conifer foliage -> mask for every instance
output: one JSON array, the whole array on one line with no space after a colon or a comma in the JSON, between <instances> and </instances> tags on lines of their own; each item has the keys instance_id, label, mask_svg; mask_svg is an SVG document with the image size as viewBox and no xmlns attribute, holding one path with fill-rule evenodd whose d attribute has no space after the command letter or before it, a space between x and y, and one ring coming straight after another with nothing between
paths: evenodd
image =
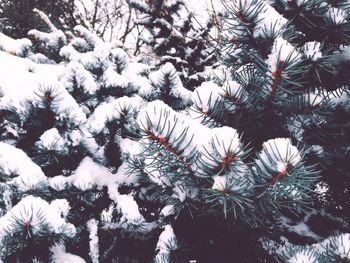
<instances>
[{"instance_id":1,"label":"conifer foliage","mask_svg":"<svg viewBox=\"0 0 350 263\"><path fill-rule=\"evenodd\" d=\"M70 34L65 34L53 24L43 12L35 10L50 30L46 32L33 29L28 32L29 39L13 39L0 32L0 197L0 262L97 262L231 262L350 262L349 165L346 161L349 150L349 78L350 52L349 39L350 5L349 1L289 1L235 0L223 2L220 65L214 65L213 48L200 37L189 40L185 36L196 33L205 35L210 31L200 32L191 27L191 18L176 22L184 3L177 1L129 1L130 5L146 15L140 22L150 31L149 44L153 46L157 59L155 64L142 64L142 58L127 55L120 42L105 42L81 25L76 25ZM12 72L15 66L20 79L14 78Z\"/></svg>"},{"instance_id":2,"label":"conifer foliage","mask_svg":"<svg viewBox=\"0 0 350 263\"><path fill-rule=\"evenodd\" d=\"M188 89L192 89L205 79L202 74L206 67L212 65L217 59L215 50L209 33L213 26L209 21L206 25L201 25L186 7L185 3L181 0L149 0L145 1L141 0L128 0L130 6L136 10L141 16L136 22L146 28L148 33L140 36L141 40L148 45L157 57L157 64L164 64L170 61L179 72L184 84Z\"/></svg>"},{"instance_id":3,"label":"conifer foliage","mask_svg":"<svg viewBox=\"0 0 350 263\"><path fill-rule=\"evenodd\" d=\"M5 0L0 1L0 30L12 37L18 38L26 36L29 30L43 26L45 27L37 17L33 11L35 7L45 12L50 16L52 21L55 25L65 29L68 29L76 24L78 18L76 7L76 0L23 0L19 1Z\"/></svg>"}]
</instances>

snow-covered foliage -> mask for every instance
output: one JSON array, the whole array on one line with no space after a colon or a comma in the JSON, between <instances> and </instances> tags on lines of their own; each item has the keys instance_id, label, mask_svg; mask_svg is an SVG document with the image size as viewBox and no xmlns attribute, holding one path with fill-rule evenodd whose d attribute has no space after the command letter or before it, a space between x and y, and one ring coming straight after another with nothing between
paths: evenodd
<instances>
[{"instance_id":1,"label":"snow-covered foliage","mask_svg":"<svg viewBox=\"0 0 350 263\"><path fill-rule=\"evenodd\" d=\"M90 252L89 254L93 263L98 263L99 261L99 256L98 241L99 243L98 236L98 221L94 219L91 219L91 220L87 222L87 226L90 232L89 239L90 237Z\"/></svg>"},{"instance_id":2,"label":"snow-covered foliage","mask_svg":"<svg viewBox=\"0 0 350 263\"><path fill-rule=\"evenodd\" d=\"M52 255L51 260L52 263L70 262L73 263L86 263L86 261L80 257L76 255L74 255L70 253L66 253L63 245L56 245L51 248Z\"/></svg>"},{"instance_id":3,"label":"snow-covered foliage","mask_svg":"<svg viewBox=\"0 0 350 263\"><path fill-rule=\"evenodd\" d=\"M163 70L169 69L168 62L172 63L179 72L181 78L185 85L190 89L195 87L194 83L201 83L200 74L204 71L206 66L209 66L216 61L215 49L211 45L212 40L210 33L212 25L209 21L202 21L203 25L199 23L197 19L191 14L197 10L190 11L184 1L176 0L151 0L146 2L141 0L128 0L129 5L140 15L135 23L148 29L140 37L144 43L146 43L159 59L159 61L154 61L158 64L165 64Z\"/></svg>"},{"instance_id":4,"label":"snow-covered foliage","mask_svg":"<svg viewBox=\"0 0 350 263\"><path fill-rule=\"evenodd\" d=\"M41 11L35 10L50 31L30 30L28 39L15 40L0 33L0 190L0 262L132 262L186 262L194 255L204 262L213 247L219 257L215 262L225 262L222 247L240 244L259 250L262 236L272 242L273 233L284 235L284 231L308 238L318 243L307 248L301 246L296 249L265 249L286 262L317 262L323 255L330 262L349 258L349 234L341 234L325 238L336 231L322 232L307 225L317 216L337 223L348 220L343 210L349 206L346 202L330 208L338 199L327 199L330 194L347 194L348 188L338 191L329 177L346 173L347 166L342 163L348 151L348 124L339 120L349 113L349 60L348 31L349 9L340 4L311 4L307 1L231 0L221 13L223 18L221 56L225 65L214 64L217 55L207 41L210 26L199 29L192 25L193 18L182 1L158 0L141 1L130 0L128 4L142 14L134 25L144 25L148 31L140 40L154 48L155 61L130 55L121 43L105 41L82 25L77 25L72 32L63 32ZM303 23L309 26L320 23L327 32L314 37ZM230 261L251 260L255 253L247 253L248 259L234 255ZM331 40L334 27L340 32L335 40ZM337 211L338 217L329 216L330 211ZM34 52L39 45L45 53ZM186 241L194 251L187 252ZM244 231L254 231L260 234L248 234ZM310 16L311 21L304 21L304 16ZM318 207L310 209L317 200ZM345 222L339 229L347 229Z\"/></svg>"},{"instance_id":5,"label":"snow-covered foliage","mask_svg":"<svg viewBox=\"0 0 350 263\"><path fill-rule=\"evenodd\" d=\"M31 196L28 196L24 198L2 217L0 219L1 224L0 235L1 244L0 248L3 252L2 257L10 255L14 251L9 251L12 242L16 242L13 238L39 239L47 238L51 235L59 239L72 238L76 235L76 228L71 224L65 221L55 203L51 204L40 198ZM12 239L8 237L12 235ZM51 242L49 238L47 242Z\"/></svg>"},{"instance_id":6,"label":"snow-covered foliage","mask_svg":"<svg viewBox=\"0 0 350 263\"><path fill-rule=\"evenodd\" d=\"M25 57L28 53L29 49L32 44L30 40L25 38L23 39L13 39L7 36L0 32L0 50L6 52L10 54L16 55L21 57Z\"/></svg>"},{"instance_id":7,"label":"snow-covered foliage","mask_svg":"<svg viewBox=\"0 0 350 263\"><path fill-rule=\"evenodd\" d=\"M177 240L172 227L171 225L166 225L163 231L160 235L157 244L156 249L158 252L155 260L159 260L159 262L169 262L170 260L170 254L172 250L176 250L177 248Z\"/></svg>"},{"instance_id":8,"label":"snow-covered foliage","mask_svg":"<svg viewBox=\"0 0 350 263\"><path fill-rule=\"evenodd\" d=\"M37 9L32 10L38 14L48 27L50 31L49 33L43 32L33 29L28 32L28 36L33 39L41 42L45 45L48 50L52 50L54 52L58 52L59 50L67 41L66 37L62 31L57 29L51 22L47 15L41 11Z\"/></svg>"},{"instance_id":9,"label":"snow-covered foliage","mask_svg":"<svg viewBox=\"0 0 350 263\"><path fill-rule=\"evenodd\" d=\"M278 172L284 172L297 164L301 161L301 157L299 152L297 148L290 143L292 142L288 139L282 138L278 138L276 139L272 139L264 143L262 152L259 154L259 158L257 162L260 169L267 169L264 167L269 167L270 169L274 169Z\"/></svg>"},{"instance_id":10,"label":"snow-covered foliage","mask_svg":"<svg viewBox=\"0 0 350 263\"><path fill-rule=\"evenodd\" d=\"M19 191L26 191L47 185L47 178L40 167L31 160L22 150L15 147L6 143L0 142L0 169L2 177L2 181L6 181L7 183L15 185Z\"/></svg>"}]
</instances>

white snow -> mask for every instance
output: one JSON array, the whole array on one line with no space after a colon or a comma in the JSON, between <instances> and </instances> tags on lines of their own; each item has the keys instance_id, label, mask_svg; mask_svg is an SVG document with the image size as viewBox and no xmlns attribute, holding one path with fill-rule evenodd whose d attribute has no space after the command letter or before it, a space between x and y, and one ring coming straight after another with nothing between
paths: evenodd
<instances>
[{"instance_id":1,"label":"white snow","mask_svg":"<svg viewBox=\"0 0 350 263\"><path fill-rule=\"evenodd\" d=\"M97 91L98 87L93 77L90 72L85 69L81 64L75 61L71 61L66 67L64 76L62 79L63 84L67 89L69 91L73 91L74 85L77 85L77 88L80 89L89 94L93 94Z\"/></svg>"},{"instance_id":2,"label":"white snow","mask_svg":"<svg viewBox=\"0 0 350 263\"><path fill-rule=\"evenodd\" d=\"M112 223L114 207L113 202L109 207L104 209L101 213L100 218L102 223L107 224L108 224Z\"/></svg>"},{"instance_id":3,"label":"white snow","mask_svg":"<svg viewBox=\"0 0 350 263\"><path fill-rule=\"evenodd\" d=\"M3 209L0 208L0 216L3 216L4 213L8 211L12 208L12 200L11 198L13 193L12 192L11 188L5 183L0 183L0 188L2 191L2 199L5 205L5 208Z\"/></svg>"},{"instance_id":4,"label":"white snow","mask_svg":"<svg viewBox=\"0 0 350 263\"><path fill-rule=\"evenodd\" d=\"M98 46L99 45L104 44L104 43L98 36L87 29L81 25L78 25L74 27L74 29L77 33L78 37L82 37L84 39L91 45L94 47Z\"/></svg>"},{"instance_id":5,"label":"white snow","mask_svg":"<svg viewBox=\"0 0 350 263\"><path fill-rule=\"evenodd\" d=\"M230 188L229 182L227 182L227 176L225 175L221 176L215 175L214 177L213 175L214 182L212 188L213 190L224 191L227 189L231 189Z\"/></svg>"},{"instance_id":6,"label":"white snow","mask_svg":"<svg viewBox=\"0 0 350 263\"><path fill-rule=\"evenodd\" d=\"M52 31L56 31L57 29L50 20L48 16L43 12L36 8L34 8L33 11L34 12L42 19L49 28Z\"/></svg>"},{"instance_id":7,"label":"white snow","mask_svg":"<svg viewBox=\"0 0 350 263\"><path fill-rule=\"evenodd\" d=\"M288 259L287 263L315 263L319 262L314 254L309 252L305 250L298 252L293 256L289 259Z\"/></svg>"},{"instance_id":8,"label":"white snow","mask_svg":"<svg viewBox=\"0 0 350 263\"><path fill-rule=\"evenodd\" d=\"M336 256L343 257L345 260L350 258L350 233L344 233L335 236L331 236L317 243L310 245L302 246L298 245L294 245L287 240L283 235L281 238L282 244L271 240L265 240L263 245L266 250L270 250L272 247L276 247L271 252L275 254L289 254L291 249L296 254L287 259L286 263L317 263L321 262L317 259L324 259L331 245L334 249L333 251Z\"/></svg>"},{"instance_id":9,"label":"white snow","mask_svg":"<svg viewBox=\"0 0 350 263\"><path fill-rule=\"evenodd\" d=\"M166 225L163 231L160 235L156 246L156 250L159 250L158 255L157 253L156 258L162 259L161 260L160 262L169 262L170 252L176 249L177 247L177 240L172 227L171 225Z\"/></svg>"},{"instance_id":10,"label":"white snow","mask_svg":"<svg viewBox=\"0 0 350 263\"><path fill-rule=\"evenodd\" d=\"M118 208L123 216L127 221L129 223L138 224L144 221L145 221L139 210L138 204L136 202L133 197L134 196L128 195L117 195L115 200L117 204Z\"/></svg>"},{"instance_id":11,"label":"white snow","mask_svg":"<svg viewBox=\"0 0 350 263\"><path fill-rule=\"evenodd\" d=\"M71 42L70 44L69 44L65 46L60 49L59 55L68 61L80 61L80 59L84 56L76 50L73 46ZM83 53L85 54L89 54L93 52L86 52L88 53Z\"/></svg>"},{"instance_id":12,"label":"white snow","mask_svg":"<svg viewBox=\"0 0 350 263\"><path fill-rule=\"evenodd\" d=\"M2 240L5 236L8 231L15 231L16 227L13 223L17 219L19 223L24 226L27 224L31 231L27 233L28 235L40 233L43 229L45 222L49 227L49 231L55 234L64 234L70 237L74 237L76 233L75 226L71 224L66 222L64 218L62 218L60 210L57 209L57 206L54 202L52 206L44 200L38 197L26 196L8 212L7 211L6 215L0 218L0 240Z\"/></svg>"},{"instance_id":13,"label":"white snow","mask_svg":"<svg viewBox=\"0 0 350 263\"><path fill-rule=\"evenodd\" d=\"M277 138L275 139L271 139L263 143L263 150L259 153L259 157L263 162L263 163L259 160L256 161L256 163L262 170L266 171L265 165L269 168L279 172L285 172L288 166L290 165L294 166L298 164L301 160L301 156L297 148L298 147L293 146L291 140L287 138Z\"/></svg>"},{"instance_id":14,"label":"white snow","mask_svg":"<svg viewBox=\"0 0 350 263\"><path fill-rule=\"evenodd\" d=\"M302 49L305 56L313 61L316 61L322 57L322 53L320 49L321 49L321 43L316 41L311 41L313 42L309 42L305 43L305 44Z\"/></svg>"},{"instance_id":15,"label":"white snow","mask_svg":"<svg viewBox=\"0 0 350 263\"><path fill-rule=\"evenodd\" d=\"M136 173L132 173L128 163L123 162L119 167L117 171L114 175L115 180L118 184L123 185L131 185L135 186L138 185L139 179L138 174Z\"/></svg>"},{"instance_id":16,"label":"white snow","mask_svg":"<svg viewBox=\"0 0 350 263\"><path fill-rule=\"evenodd\" d=\"M197 87L193 93L192 97L193 103L189 110L189 114L192 119L197 121L208 127L216 126L215 120L210 117L210 114L216 110L221 110L217 108L219 104L223 102L223 98L221 95L223 92L219 86L213 82L202 82L201 86Z\"/></svg>"},{"instance_id":17,"label":"white snow","mask_svg":"<svg viewBox=\"0 0 350 263\"><path fill-rule=\"evenodd\" d=\"M309 237L316 241L320 240L322 238L319 236L311 229L310 228L306 222L307 222L307 218L298 222L296 222L287 217L283 216L280 217L282 227L283 226L288 231L292 233L295 233L300 236L307 237Z\"/></svg>"},{"instance_id":18,"label":"white snow","mask_svg":"<svg viewBox=\"0 0 350 263\"><path fill-rule=\"evenodd\" d=\"M187 199L191 199L195 198L198 194L198 192L196 188L192 186L185 185L182 181L178 180L180 181L176 181L175 184L173 182L173 188L172 190L174 194L172 196L175 198L179 199L180 202L184 202ZM165 177L164 175L163 178Z\"/></svg>"},{"instance_id":19,"label":"white snow","mask_svg":"<svg viewBox=\"0 0 350 263\"><path fill-rule=\"evenodd\" d=\"M350 105L349 101L350 99L350 95L346 92L340 89L339 89L334 92L335 93L330 95L330 99L335 103L342 108L347 112L349 112L350 110ZM350 47L349 49L349 59L350 57ZM339 95L334 95L337 94Z\"/></svg>"},{"instance_id":20,"label":"white snow","mask_svg":"<svg viewBox=\"0 0 350 263\"><path fill-rule=\"evenodd\" d=\"M230 154L238 155L238 154L241 150L241 145L239 136L237 131L233 128L225 126L217 128L215 128L211 129L212 136L211 145L214 151L214 149L219 154L220 158L221 159L225 158Z\"/></svg>"},{"instance_id":21,"label":"white snow","mask_svg":"<svg viewBox=\"0 0 350 263\"><path fill-rule=\"evenodd\" d=\"M67 120L71 124L78 127L86 121L86 116L82 109L78 104L75 99L71 96L64 86L60 82L51 80L49 81L40 81L38 86L34 88L33 102L34 98L38 99L38 95L43 96L45 91L51 91L53 99L51 105L50 109L56 113L56 118L60 120ZM42 107L43 103L45 102L45 98L41 96L41 100L39 101L37 106Z\"/></svg>"},{"instance_id":22,"label":"white snow","mask_svg":"<svg viewBox=\"0 0 350 263\"><path fill-rule=\"evenodd\" d=\"M59 76L63 75L64 67L61 65L56 65L38 64L26 58L22 58L8 54L4 52L0 51L0 83L1 91L5 94L1 99L0 107L4 108L13 106L22 111L24 111L22 102L33 97L34 90L37 90L39 85L46 84L50 86L54 85Z\"/></svg>"},{"instance_id":23,"label":"white snow","mask_svg":"<svg viewBox=\"0 0 350 263\"><path fill-rule=\"evenodd\" d=\"M104 163L105 162L104 149L98 145L95 139L91 133L87 130L85 126L82 126L72 131L68 136L73 146L81 145L82 146L93 156L102 163Z\"/></svg>"},{"instance_id":24,"label":"white snow","mask_svg":"<svg viewBox=\"0 0 350 263\"><path fill-rule=\"evenodd\" d=\"M44 43L48 49L49 50L55 51L59 51L60 47L66 43L66 38L64 34L61 30L56 30L52 32L48 33L39 31L40 30L33 29L28 32L28 36L29 36L35 39Z\"/></svg>"},{"instance_id":25,"label":"white snow","mask_svg":"<svg viewBox=\"0 0 350 263\"><path fill-rule=\"evenodd\" d=\"M50 186L57 190L61 190L65 188L67 184L71 184L83 191L90 189L95 186L100 189L104 186L108 186L108 193L111 199L115 201L119 210L128 224L140 224L145 221L138 209L138 205L131 195L120 195L118 191L118 185L124 183L136 183L135 178L131 177L129 182L125 174L120 175L122 173L118 168L118 172L114 175L105 167L96 163L89 157L85 157L80 164L74 173L70 177L57 176L50 179ZM124 225L125 228L127 225Z\"/></svg>"},{"instance_id":26,"label":"white snow","mask_svg":"<svg viewBox=\"0 0 350 263\"><path fill-rule=\"evenodd\" d=\"M139 142L137 141L132 140L128 138L122 138L119 143L120 147L122 153L125 154L133 156L140 154L142 152L142 148Z\"/></svg>"},{"instance_id":27,"label":"white snow","mask_svg":"<svg viewBox=\"0 0 350 263\"><path fill-rule=\"evenodd\" d=\"M138 94L143 98L148 99L153 93L154 88L153 87L151 84L151 83L148 78L143 77L139 77L135 79L134 79L132 83L138 86Z\"/></svg>"},{"instance_id":28,"label":"white snow","mask_svg":"<svg viewBox=\"0 0 350 263\"><path fill-rule=\"evenodd\" d=\"M56 128L51 128L43 133L40 137L40 141L39 141L35 144L40 147L42 149L44 149L48 151L52 151L64 154L68 153L68 149L64 139L61 136Z\"/></svg>"},{"instance_id":29,"label":"white snow","mask_svg":"<svg viewBox=\"0 0 350 263\"><path fill-rule=\"evenodd\" d=\"M301 58L301 56L294 46L279 36L278 38L276 38L270 55L268 56L267 63L269 67L271 73L276 72L278 69L278 63L281 62L286 63L295 62Z\"/></svg>"},{"instance_id":30,"label":"white snow","mask_svg":"<svg viewBox=\"0 0 350 263\"><path fill-rule=\"evenodd\" d=\"M115 70L118 71L120 70L122 72L126 69L128 68L129 64L129 60L126 52L121 48L114 48L111 50L111 54L113 57L114 61L116 65L116 66Z\"/></svg>"},{"instance_id":31,"label":"white snow","mask_svg":"<svg viewBox=\"0 0 350 263\"><path fill-rule=\"evenodd\" d=\"M162 93L169 89L169 95L175 98L181 99L184 103L184 104L188 105L191 101L191 92L183 87L181 80L174 66L169 62L165 63L167 64L162 65L158 71L153 72L149 74L149 79L156 89L156 92ZM171 82L167 81L171 78Z\"/></svg>"},{"instance_id":32,"label":"white snow","mask_svg":"<svg viewBox=\"0 0 350 263\"><path fill-rule=\"evenodd\" d=\"M81 162L78 167L75 171L71 176L67 177L67 181L75 186L79 189L83 191L90 189L95 186L100 189L104 186L111 184L115 181L113 174L105 167L96 163L89 157L85 157Z\"/></svg>"},{"instance_id":33,"label":"white snow","mask_svg":"<svg viewBox=\"0 0 350 263\"><path fill-rule=\"evenodd\" d=\"M307 4L308 0L297 0L296 2L299 7L304 5Z\"/></svg>"},{"instance_id":34,"label":"white snow","mask_svg":"<svg viewBox=\"0 0 350 263\"><path fill-rule=\"evenodd\" d=\"M350 260L350 234L348 233L343 233L345 234L341 234L338 238L338 251L337 251L341 258L344 259Z\"/></svg>"},{"instance_id":35,"label":"white snow","mask_svg":"<svg viewBox=\"0 0 350 263\"><path fill-rule=\"evenodd\" d=\"M89 234L89 240L90 238L89 246L90 248L89 255L91 259L92 263L99 263L99 247L98 228L98 221L95 219L90 219L87 223L87 227L90 233Z\"/></svg>"},{"instance_id":36,"label":"white snow","mask_svg":"<svg viewBox=\"0 0 350 263\"><path fill-rule=\"evenodd\" d=\"M50 263L86 263L86 261L80 257L72 254L70 253L66 253L65 251L65 247L62 245L55 245L57 246L53 246L50 250L52 253L52 259L51 257L52 262Z\"/></svg>"},{"instance_id":37,"label":"white snow","mask_svg":"<svg viewBox=\"0 0 350 263\"><path fill-rule=\"evenodd\" d=\"M195 89L193 97L194 104L200 109L204 112L208 112L211 110L213 110L216 104L221 98L219 94L222 92L221 88L216 84L213 82L203 82L199 87Z\"/></svg>"},{"instance_id":38,"label":"white snow","mask_svg":"<svg viewBox=\"0 0 350 263\"><path fill-rule=\"evenodd\" d=\"M171 216L169 215L174 215L175 213L175 209L174 205L166 205L165 208L164 206L160 212L160 215L166 217Z\"/></svg>"},{"instance_id":39,"label":"white snow","mask_svg":"<svg viewBox=\"0 0 350 263\"><path fill-rule=\"evenodd\" d=\"M110 87L115 88L125 88L127 85L127 79L123 76L117 73L113 67L114 66L109 66L104 72L101 81L103 81L108 89Z\"/></svg>"},{"instance_id":40,"label":"white snow","mask_svg":"<svg viewBox=\"0 0 350 263\"><path fill-rule=\"evenodd\" d=\"M96 108L94 112L89 118L86 125L92 134L97 134L101 132L106 126L107 122L113 121L118 122L122 117L126 119L130 118L138 109L141 104L139 98L133 97L129 97L125 96L120 98L114 99L106 103L102 103Z\"/></svg>"},{"instance_id":41,"label":"white snow","mask_svg":"<svg viewBox=\"0 0 350 263\"><path fill-rule=\"evenodd\" d=\"M47 178L42 171L40 167L31 160L22 150L15 147L6 143L0 142L0 171L11 178L8 182L9 183L17 186L20 191L27 191L45 186L47 183Z\"/></svg>"},{"instance_id":42,"label":"white snow","mask_svg":"<svg viewBox=\"0 0 350 263\"><path fill-rule=\"evenodd\" d=\"M194 155L210 165L218 165L211 156L233 168L225 175L212 174L213 182L212 189L220 191L240 189L239 180L247 171L247 166L239 159L242 147L237 131L229 127L223 127L210 129L201 124L206 115L215 109L223 101L224 90L213 82L205 82L192 93L184 88L174 66L168 62L158 70L149 74L150 67L137 63L127 63L120 74L116 72L109 56L126 60L126 54L120 49L112 49L112 44L103 42L99 37L80 25L75 28L81 38L76 38L76 44L92 45L93 51L80 53L71 45L63 48L60 53L72 61L67 65L43 66L30 60L16 57L10 54L22 56L24 51L30 47L31 43L28 39L12 40L0 33L0 86L4 94L0 104L0 108L7 108L14 105L22 110L21 102L27 98L33 98L34 92L38 92L39 87L55 87L57 107L53 107L57 114L58 119L68 119L82 130L74 129L68 136L73 146L83 144L96 158L104 149L98 146L92 135L101 132L109 120L120 120L125 109L133 116L139 111L137 122L144 134L141 143L146 142L146 146L142 148L141 144L130 139L119 140L123 155L127 157L141 154L144 149L155 141L172 154L179 155L184 162L189 162L192 168L202 169L194 164ZM0 172L10 177L9 183L17 186L22 191L32 190L40 185L49 186L58 191L64 190L71 184L84 191L96 186L98 190L107 185L109 196L114 202L122 216L121 224L141 224L145 222L133 194L124 195L117 192L120 184L134 185L138 183L138 176L130 175L128 164L123 163L115 174L89 157L85 157L71 176L57 176L47 179L41 169L23 151L0 141ZM11 225L11 217L19 216L25 225L28 221L36 234L40 229L39 213L55 232L65 231L72 238L76 231L73 225L65 222L70 210L70 204L64 199L53 200L50 204L41 198L29 196L25 197L13 208L10 197L11 191L6 191L3 197L8 213L0 219L0 240ZM175 85L171 87L170 95L189 103L193 100L194 105L188 116L175 111L159 100L147 104L140 97L109 99L99 105L87 120L85 112L68 92L73 90L73 77L77 82L78 88L92 95L102 86L125 89L130 83L141 97L145 98L162 89L164 80L163 75L175 75ZM259 156L266 165L259 160L255 162L262 169L266 169L265 165L282 173L291 165L295 167L301 160L301 154L288 138L277 138L265 142ZM157 153L145 157L145 171L153 182L164 187L169 186L173 187L173 197L178 198L181 202L198 194L196 187L188 187L179 180L175 182L165 176L158 170L147 170ZM275 42L267 61L271 74L277 70L279 61L294 61L301 57L296 48L279 36ZM270 32L273 24L275 31L281 31L287 20L272 9L267 8L267 13L259 14L257 19L261 21L253 32L255 38L265 32ZM37 145L49 150L68 153L67 143L55 127L41 134ZM177 248L176 236L171 225L166 225L158 240L156 248L159 252L156 257L164 256L168 260L170 251ZM92 219L87 222L90 241L90 256L93 263L98 262L98 220ZM66 37L46 20L53 33L45 33L33 30L30 34L46 42L48 46L56 47L59 41ZM64 262L81 263L86 262L81 258L66 252L63 245L52 247L52 261L58 263ZM321 44L317 42L308 42L301 50L305 56L315 61L322 57ZM349 258L350 244L350 234L343 234L339 239L339 254ZM345 22L345 14L335 8L330 8L328 14L338 24ZM233 82L227 82L226 92L230 95L237 95L240 91L240 84ZM100 66L105 70L103 76L96 81L88 70ZM167 204L159 213L165 217L175 214L175 206ZM293 262L312 262L311 256L301 251ZM306 224L302 222L294 226L294 231L303 234L310 234ZM101 217L111 221L113 205L101 213ZM246 6L262 2L233 0L234 4L242 3ZM321 103L319 96L311 95L312 105L315 106ZM46 60L44 56L38 55L37 61ZM305 4L306 0L297 0L298 5ZM227 109L233 112L233 108L226 103ZM196 123L191 122L190 118L200 121ZM344 47L346 57L349 47ZM192 2L194 6L204 4ZM217 124L211 121L208 126ZM22 76L17 78L14 74Z\"/></svg>"},{"instance_id":43,"label":"white snow","mask_svg":"<svg viewBox=\"0 0 350 263\"><path fill-rule=\"evenodd\" d=\"M59 175L60 176L55 176L51 178L49 178L49 186L55 190L57 191L61 191L65 189L68 185L67 181L67 177Z\"/></svg>"},{"instance_id":44,"label":"white snow","mask_svg":"<svg viewBox=\"0 0 350 263\"><path fill-rule=\"evenodd\" d=\"M307 96L307 98L309 102L311 107L315 107L320 105L323 101L325 99L321 96L317 94L311 93L310 92Z\"/></svg>"},{"instance_id":45,"label":"white snow","mask_svg":"<svg viewBox=\"0 0 350 263\"><path fill-rule=\"evenodd\" d=\"M281 36L288 21L288 20L281 15L272 7L268 4L266 3L265 2L263 10L265 11L259 13L256 19L258 22L253 32L254 37L256 38L259 36L261 36L265 38L271 38L277 36L275 35ZM262 1L258 1L256 5L261 4Z\"/></svg>"},{"instance_id":46,"label":"white snow","mask_svg":"<svg viewBox=\"0 0 350 263\"><path fill-rule=\"evenodd\" d=\"M238 106L239 102L240 103L243 96L243 90L240 84L235 81L225 81L225 82L220 93L220 95L224 97L225 98L224 102L225 106L225 110L229 111L229 112L233 113L237 110Z\"/></svg>"},{"instance_id":47,"label":"white snow","mask_svg":"<svg viewBox=\"0 0 350 263\"><path fill-rule=\"evenodd\" d=\"M190 127L189 121L181 114L176 112L168 106L162 101L158 100L148 103L147 107L141 110L136 121L145 134L145 135L143 140L152 141L155 139L151 138L153 135L157 138L156 140L164 146L166 145L170 147L179 154L185 158L190 158L195 148L192 141L194 132ZM180 138L183 138L182 144L178 144Z\"/></svg>"},{"instance_id":48,"label":"white snow","mask_svg":"<svg viewBox=\"0 0 350 263\"><path fill-rule=\"evenodd\" d=\"M228 168L230 171L234 171L235 175L234 177L240 177L244 175L247 168L240 159L242 152L242 148L239 136L236 130L230 127L225 126L223 127L215 128L206 130L207 136L207 141L202 134L200 140L202 145L198 145L199 156L199 160L196 165L199 176L206 176L215 175L215 173L220 174L223 170ZM225 180L227 179L218 177L214 180ZM217 182L215 187L222 183Z\"/></svg>"},{"instance_id":49,"label":"white snow","mask_svg":"<svg viewBox=\"0 0 350 263\"><path fill-rule=\"evenodd\" d=\"M97 134L99 133L105 128L108 121L116 121L121 118L120 117L120 113L117 109L116 106L120 103L119 99L113 99L113 100L107 103L101 103L94 111L94 112L89 118L87 122L87 126L89 130L92 134Z\"/></svg>"},{"instance_id":50,"label":"white snow","mask_svg":"<svg viewBox=\"0 0 350 263\"><path fill-rule=\"evenodd\" d=\"M118 189L118 184L113 184L108 186L108 193L110 198L114 201L117 206L117 211L121 213L122 217L119 221L114 223L110 222L111 216L113 209L111 206L108 210L104 210L101 214L101 217L106 220L104 223L104 228L110 229L114 229L119 228L127 229L131 228L144 233L147 233L158 227L158 225L155 221L153 222L146 222L139 210L138 205L131 194L127 195L123 195L119 194Z\"/></svg>"},{"instance_id":51,"label":"white snow","mask_svg":"<svg viewBox=\"0 0 350 263\"><path fill-rule=\"evenodd\" d=\"M23 56L27 53L32 45L31 41L30 40L26 38L20 39L13 39L0 32L0 50L12 55Z\"/></svg>"},{"instance_id":52,"label":"white snow","mask_svg":"<svg viewBox=\"0 0 350 263\"><path fill-rule=\"evenodd\" d=\"M154 158L158 158L156 154L152 156L149 156L149 158L146 158L144 162L145 163L145 167L144 171L147 175L150 180L154 183L165 188L168 187L173 187L173 183L171 179L167 176L163 175L159 170L152 167L152 165L154 162Z\"/></svg>"},{"instance_id":53,"label":"white snow","mask_svg":"<svg viewBox=\"0 0 350 263\"><path fill-rule=\"evenodd\" d=\"M240 192L241 194L245 194L249 193L246 190L250 188L252 184L245 176L247 172L248 168L246 165L241 162L239 162L233 171L228 172L222 175L215 175L213 176L214 182L211 189L216 190L220 192L227 192L225 191L234 192ZM246 192L242 192L241 190L245 191Z\"/></svg>"}]
</instances>

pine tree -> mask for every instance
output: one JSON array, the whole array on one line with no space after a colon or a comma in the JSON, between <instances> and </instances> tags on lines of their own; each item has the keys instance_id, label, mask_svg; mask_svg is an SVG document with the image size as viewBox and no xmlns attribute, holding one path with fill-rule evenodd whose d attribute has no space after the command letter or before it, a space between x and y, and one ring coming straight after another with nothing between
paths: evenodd
<instances>
[{"instance_id":1,"label":"pine tree","mask_svg":"<svg viewBox=\"0 0 350 263\"><path fill-rule=\"evenodd\" d=\"M211 69L203 82L192 87L184 78L183 70L169 62L166 54L158 53L161 64L145 65L127 54L119 43L107 43L82 26L75 26L73 35L63 35L42 12L42 18L50 29L50 34L35 29L29 32L40 44L46 55L36 53L36 48L29 39L14 40L0 33L0 61L7 61L0 69L5 77L16 66L22 80L26 81L26 94L15 100L12 93L25 83L11 78L1 78L0 115L1 120L0 167L0 261L8 262L188 262L192 259L202 262L345 262L350 259L348 179L348 165L345 161L348 150L349 77L346 73L349 66L348 32L350 7L348 1L291 1L233 0L226 4L222 19L223 25L221 54L223 65ZM171 6L178 8L181 2L154 1L140 6L145 9L162 11L148 13L150 21L158 16L171 17ZM203 70L193 68L193 75Z\"/></svg>"}]
</instances>

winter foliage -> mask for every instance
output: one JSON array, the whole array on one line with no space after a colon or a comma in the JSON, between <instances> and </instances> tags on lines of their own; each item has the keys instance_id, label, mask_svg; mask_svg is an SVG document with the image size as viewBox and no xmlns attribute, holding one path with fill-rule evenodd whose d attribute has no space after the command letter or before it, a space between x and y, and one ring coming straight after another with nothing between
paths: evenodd
<instances>
[{"instance_id":1,"label":"winter foliage","mask_svg":"<svg viewBox=\"0 0 350 263\"><path fill-rule=\"evenodd\" d=\"M196 18L181 0L127 0L126 4L135 15L133 23L145 31L137 37L153 55L149 56L130 54L121 41L105 41L94 27L77 23L73 28L60 27L50 14L37 9L32 9L46 28L28 30L28 38L15 39L0 32L0 263L55 262L271 262L350 262L349 171L349 137L350 1L223 0L218 15L220 36L217 43L212 39L213 21L199 27L194 25ZM0 4L0 12L8 7Z\"/></svg>"}]
</instances>

